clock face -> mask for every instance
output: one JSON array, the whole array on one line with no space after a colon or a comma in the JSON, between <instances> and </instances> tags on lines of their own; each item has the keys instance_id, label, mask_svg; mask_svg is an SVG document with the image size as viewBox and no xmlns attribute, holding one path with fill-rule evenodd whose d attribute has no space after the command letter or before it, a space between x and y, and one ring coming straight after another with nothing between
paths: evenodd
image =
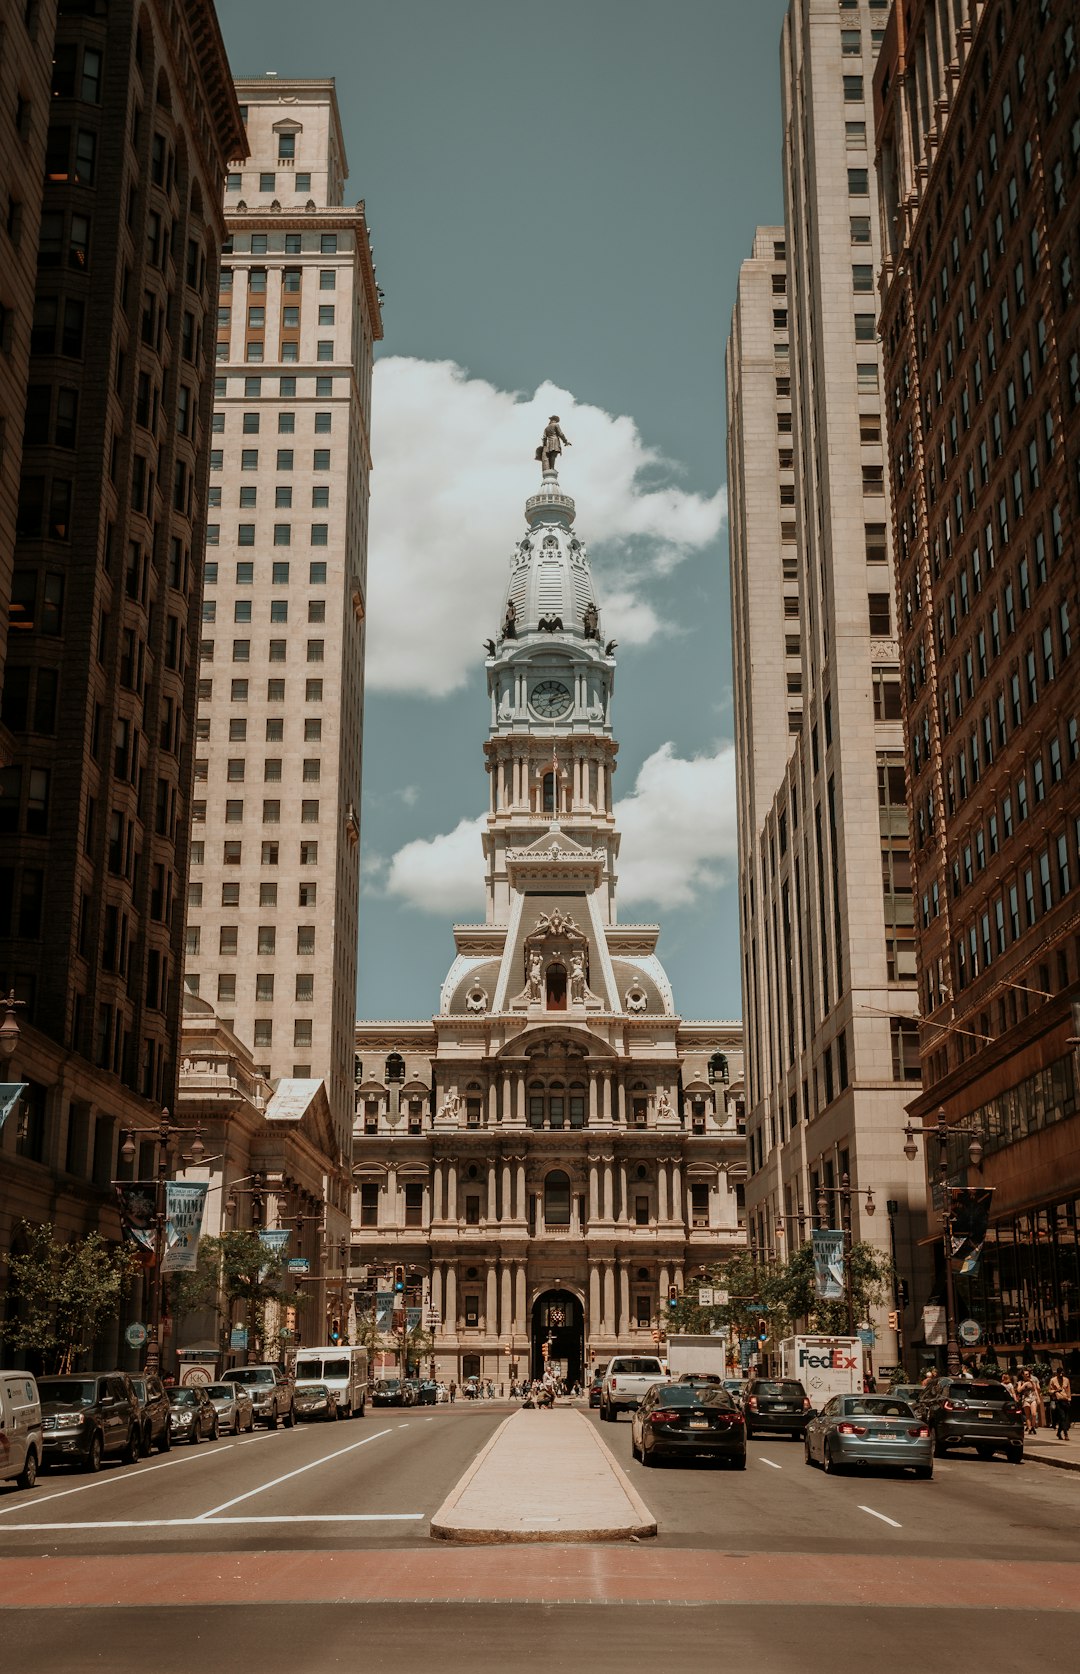
<instances>
[{"instance_id":1,"label":"clock face","mask_svg":"<svg viewBox=\"0 0 1080 1674\"><path fill-rule=\"evenodd\" d=\"M544 680L533 687L530 697L531 706L538 715L544 718L555 718L565 713L571 705L572 699L570 690L560 682L555 680Z\"/></svg>"}]
</instances>

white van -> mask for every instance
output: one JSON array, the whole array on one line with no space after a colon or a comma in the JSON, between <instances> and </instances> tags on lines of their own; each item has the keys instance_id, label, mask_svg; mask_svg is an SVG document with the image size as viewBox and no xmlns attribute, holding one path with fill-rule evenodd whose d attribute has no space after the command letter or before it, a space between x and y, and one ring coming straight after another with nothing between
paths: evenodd
<instances>
[{"instance_id":1,"label":"white van","mask_svg":"<svg viewBox=\"0 0 1080 1674\"><path fill-rule=\"evenodd\" d=\"M0 1481L14 1480L20 1488L33 1489L41 1464L43 1448L42 1419L37 1385L33 1376L21 1370L0 1371Z\"/></svg>"},{"instance_id":2,"label":"white van","mask_svg":"<svg viewBox=\"0 0 1080 1674\"><path fill-rule=\"evenodd\" d=\"M332 1390L337 1398L339 1413L342 1417L363 1417L368 1396L368 1354L365 1348L346 1345L327 1345L319 1347L297 1349L293 1370L296 1387L320 1382Z\"/></svg>"}]
</instances>

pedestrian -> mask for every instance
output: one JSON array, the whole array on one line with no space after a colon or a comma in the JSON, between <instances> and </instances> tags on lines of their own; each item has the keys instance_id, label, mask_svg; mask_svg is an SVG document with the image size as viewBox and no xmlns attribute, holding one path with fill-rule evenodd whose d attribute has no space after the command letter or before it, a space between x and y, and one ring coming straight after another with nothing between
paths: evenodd
<instances>
[{"instance_id":1,"label":"pedestrian","mask_svg":"<svg viewBox=\"0 0 1080 1674\"><path fill-rule=\"evenodd\" d=\"M1057 1439L1068 1441L1071 1422L1071 1408L1072 1396L1070 1379L1062 1366L1052 1375L1047 1389L1051 1399L1052 1419L1054 1423Z\"/></svg>"},{"instance_id":2,"label":"pedestrian","mask_svg":"<svg viewBox=\"0 0 1080 1674\"><path fill-rule=\"evenodd\" d=\"M863 1394L870 1395L876 1394L877 1390L876 1379L871 1371L867 1371L863 1380Z\"/></svg>"},{"instance_id":3,"label":"pedestrian","mask_svg":"<svg viewBox=\"0 0 1080 1674\"><path fill-rule=\"evenodd\" d=\"M455 1403L457 1391L457 1385L455 1380L451 1379L449 1386L449 1399L451 1405Z\"/></svg>"},{"instance_id":4,"label":"pedestrian","mask_svg":"<svg viewBox=\"0 0 1080 1674\"><path fill-rule=\"evenodd\" d=\"M1039 1407L1039 1389L1033 1373L1029 1370L1022 1374L1019 1391L1020 1398L1024 1413L1025 1425L1025 1433L1029 1435L1037 1434L1037 1419Z\"/></svg>"}]
</instances>

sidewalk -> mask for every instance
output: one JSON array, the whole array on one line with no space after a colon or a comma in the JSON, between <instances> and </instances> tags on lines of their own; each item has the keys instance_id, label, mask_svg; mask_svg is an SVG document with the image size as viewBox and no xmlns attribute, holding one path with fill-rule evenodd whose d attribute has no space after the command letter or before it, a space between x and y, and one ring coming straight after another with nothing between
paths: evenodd
<instances>
[{"instance_id":1,"label":"sidewalk","mask_svg":"<svg viewBox=\"0 0 1080 1674\"><path fill-rule=\"evenodd\" d=\"M1026 1461L1073 1471L1080 1471L1080 1439L1071 1439L1080 1436L1080 1426L1074 1424L1069 1442L1058 1440L1052 1428L1041 1428L1037 1436L1025 1436L1024 1449Z\"/></svg>"},{"instance_id":2,"label":"sidewalk","mask_svg":"<svg viewBox=\"0 0 1080 1674\"><path fill-rule=\"evenodd\" d=\"M567 1407L547 1412L521 1410L506 1419L432 1518L430 1532L433 1538L467 1543L615 1541L657 1534L655 1519L584 1414Z\"/></svg>"}]
</instances>

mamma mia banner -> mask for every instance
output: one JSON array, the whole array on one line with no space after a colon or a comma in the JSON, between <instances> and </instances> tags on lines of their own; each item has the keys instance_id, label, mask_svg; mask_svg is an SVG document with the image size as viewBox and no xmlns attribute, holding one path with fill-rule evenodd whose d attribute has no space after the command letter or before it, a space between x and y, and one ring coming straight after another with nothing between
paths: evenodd
<instances>
[{"instance_id":1,"label":"mamma mia banner","mask_svg":"<svg viewBox=\"0 0 1080 1674\"><path fill-rule=\"evenodd\" d=\"M815 1273L815 1295L820 1300L841 1300L844 1294L844 1233L839 1230L813 1229L812 1234L812 1243Z\"/></svg>"},{"instance_id":2,"label":"mamma mia banner","mask_svg":"<svg viewBox=\"0 0 1080 1674\"><path fill-rule=\"evenodd\" d=\"M207 1181L195 1183L168 1181L165 1186L165 1240L161 1272L193 1271L196 1267L199 1240L208 1185Z\"/></svg>"}]
</instances>

